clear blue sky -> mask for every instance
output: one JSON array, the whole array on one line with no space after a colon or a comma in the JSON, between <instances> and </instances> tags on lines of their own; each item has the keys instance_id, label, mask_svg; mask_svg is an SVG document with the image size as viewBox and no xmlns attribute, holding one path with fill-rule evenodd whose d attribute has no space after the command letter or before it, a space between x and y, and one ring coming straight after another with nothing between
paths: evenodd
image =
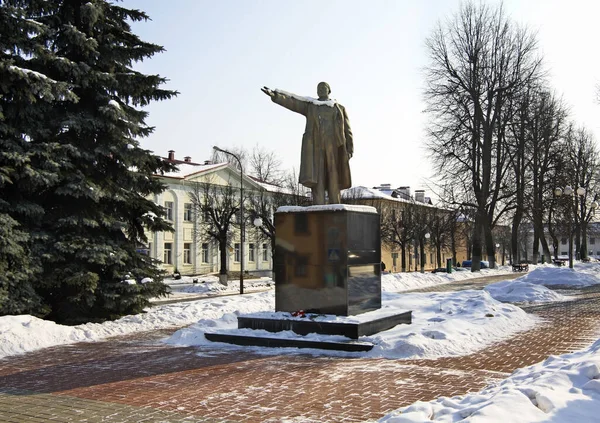
<instances>
[{"instance_id":1,"label":"clear blue sky","mask_svg":"<svg viewBox=\"0 0 600 423\"><path fill-rule=\"evenodd\" d=\"M432 173L423 144L426 118L422 111L423 68L427 63L426 39L440 19L445 19L458 10L459 0L262 0L124 0L122 6L144 10L153 21L134 25L134 32L144 39L164 46L167 51L139 65L141 72L161 74L170 80L167 87L182 92L176 99L151 105L148 123L156 127L155 133L141 142L143 146L164 156L172 148L178 158L189 155L197 162L210 158L212 146L253 148L257 144L280 155L286 168L298 167L305 118L274 104L260 90L262 85L316 98L317 82L326 81L332 86L332 96L347 108L354 134L355 154L350 163L354 185L372 186L390 182L393 186L408 185L413 189L424 188ZM570 106L577 122L584 124L600 139L600 107L595 102L595 85L599 83L598 34L599 2L579 0L514 0L505 2L506 9L515 20L537 31L553 85Z\"/></svg>"}]
</instances>

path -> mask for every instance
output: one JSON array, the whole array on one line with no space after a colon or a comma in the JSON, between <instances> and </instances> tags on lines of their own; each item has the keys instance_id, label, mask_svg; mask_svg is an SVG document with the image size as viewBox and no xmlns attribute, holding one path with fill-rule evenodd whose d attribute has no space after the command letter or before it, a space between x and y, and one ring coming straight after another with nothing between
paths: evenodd
<instances>
[{"instance_id":1,"label":"path","mask_svg":"<svg viewBox=\"0 0 600 423\"><path fill-rule=\"evenodd\" d=\"M360 359L313 357L305 354L277 355L275 350L268 350L273 355L233 352L223 353L216 349L169 346L156 341L170 331L138 334L95 343L83 343L46 349L0 361L0 421L5 422L261 422L353 422L374 421L389 411L418 400L426 401L442 396L451 396L480 390L491 382L502 380L515 369L541 361L550 355L571 352L588 345L600 337L600 288L589 288L578 292L577 300L544 306L528 307L529 311L545 319L543 323L531 330L469 356L431 360Z\"/></svg>"}]
</instances>

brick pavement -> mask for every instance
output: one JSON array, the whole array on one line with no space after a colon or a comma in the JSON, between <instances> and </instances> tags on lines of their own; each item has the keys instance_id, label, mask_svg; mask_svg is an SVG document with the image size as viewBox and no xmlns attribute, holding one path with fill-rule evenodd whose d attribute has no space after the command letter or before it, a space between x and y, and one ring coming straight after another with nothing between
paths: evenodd
<instances>
[{"instance_id":1,"label":"brick pavement","mask_svg":"<svg viewBox=\"0 0 600 423\"><path fill-rule=\"evenodd\" d=\"M241 349L224 353L215 348L176 347L157 342L170 331L138 334L95 343L85 343L56 347L0 360L0 422L330 422L354 422L373 421L391 410L418 400L426 401L442 396L451 396L479 390L491 383L503 379L517 368L538 362L549 356L578 350L600 337L600 287L578 291L576 300L543 306L524 307L529 311L542 317L544 322L531 330L468 356L427 360L402 360L318 357L301 353L278 355L275 349L267 355Z\"/></svg>"}]
</instances>

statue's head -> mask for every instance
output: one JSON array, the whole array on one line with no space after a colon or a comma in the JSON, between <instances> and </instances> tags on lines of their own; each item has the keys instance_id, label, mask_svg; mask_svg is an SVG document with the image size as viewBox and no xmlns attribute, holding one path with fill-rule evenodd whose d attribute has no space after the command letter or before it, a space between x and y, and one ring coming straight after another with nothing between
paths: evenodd
<instances>
[{"instance_id":1,"label":"statue's head","mask_svg":"<svg viewBox=\"0 0 600 423\"><path fill-rule=\"evenodd\" d=\"M317 87L317 92L319 99L328 99L330 92L331 94L331 89L328 83L326 82L320 82Z\"/></svg>"}]
</instances>

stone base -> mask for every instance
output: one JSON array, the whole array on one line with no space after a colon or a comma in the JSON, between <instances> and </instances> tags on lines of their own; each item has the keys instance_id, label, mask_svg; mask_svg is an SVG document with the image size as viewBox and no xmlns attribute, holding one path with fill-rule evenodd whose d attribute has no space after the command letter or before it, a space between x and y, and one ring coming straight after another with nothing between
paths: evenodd
<instances>
[{"instance_id":1,"label":"stone base","mask_svg":"<svg viewBox=\"0 0 600 423\"><path fill-rule=\"evenodd\" d=\"M206 339L215 342L222 342L236 345L249 346L276 347L305 348L345 351L354 352L369 351L373 348L373 344L364 342L332 342L312 341L301 339L293 339L275 338L246 336L230 334L209 333L205 333Z\"/></svg>"},{"instance_id":2,"label":"stone base","mask_svg":"<svg viewBox=\"0 0 600 423\"><path fill-rule=\"evenodd\" d=\"M240 335L233 333L205 333L206 340L247 346L307 348L347 351L370 351L374 345L367 342L360 342L354 341L361 336L366 336L390 329L399 324L412 324L412 311L403 312L375 319L356 322L334 322L314 321L308 318L304 319L285 319L248 317L238 316L238 329L244 329L265 330L269 332L278 332L286 330L290 330L300 335L305 335L312 333L327 335L339 335L347 337L349 341L341 342L336 342L313 340L298 338L293 339L287 338L274 338L267 336L254 336Z\"/></svg>"},{"instance_id":3,"label":"stone base","mask_svg":"<svg viewBox=\"0 0 600 423\"><path fill-rule=\"evenodd\" d=\"M301 335L306 335L310 333L314 333L328 335L341 335L353 339L357 339L361 336L366 336L390 329L399 324L411 324L412 320L412 311L408 311L372 320L368 320L363 322L348 322L350 323L314 321L308 318L304 319L273 319L238 316L238 328L260 329L272 332L277 332L286 330L290 330Z\"/></svg>"}]
</instances>

